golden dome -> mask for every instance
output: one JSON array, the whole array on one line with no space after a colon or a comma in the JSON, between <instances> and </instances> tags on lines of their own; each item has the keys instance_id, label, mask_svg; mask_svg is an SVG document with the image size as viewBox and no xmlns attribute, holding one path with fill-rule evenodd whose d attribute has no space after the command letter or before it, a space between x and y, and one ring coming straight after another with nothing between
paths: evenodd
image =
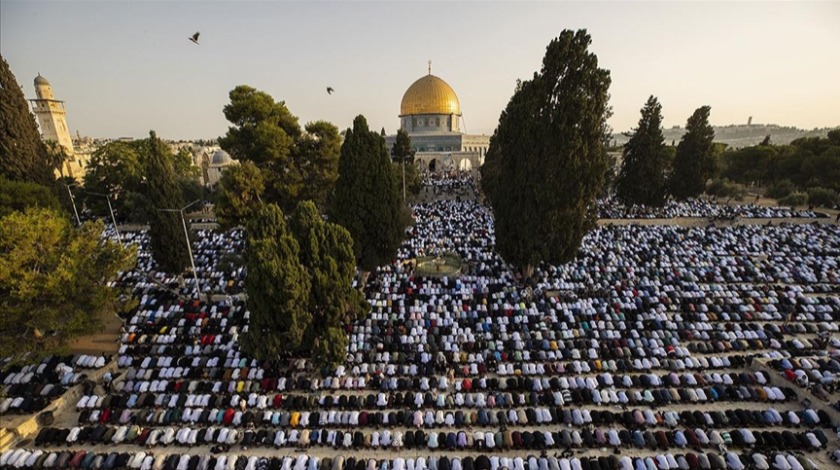
<instances>
[{"instance_id":1,"label":"golden dome","mask_svg":"<svg viewBox=\"0 0 840 470\"><path fill-rule=\"evenodd\" d=\"M415 81L406 91L401 102L400 116L430 114L461 115L460 104L457 96L452 88L443 80L430 74Z\"/></svg>"}]
</instances>

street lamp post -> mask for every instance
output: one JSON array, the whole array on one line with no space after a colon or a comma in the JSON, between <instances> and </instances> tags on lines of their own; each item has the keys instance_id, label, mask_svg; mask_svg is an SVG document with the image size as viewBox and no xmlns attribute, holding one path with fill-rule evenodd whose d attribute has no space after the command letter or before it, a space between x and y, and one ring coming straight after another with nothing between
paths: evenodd
<instances>
[{"instance_id":1,"label":"street lamp post","mask_svg":"<svg viewBox=\"0 0 840 470\"><path fill-rule=\"evenodd\" d=\"M201 300L201 294L199 280L198 278L190 243L188 231L184 215L184 211L188 208L199 202L201 200L196 200L180 209L158 209L158 211L165 212L178 212L180 215L184 232L194 278L195 282L196 293L198 300Z\"/></svg>"},{"instance_id":2,"label":"street lamp post","mask_svg":"<svg viewBox=\"0 0 840 470\"><path fill-rule=\"evenodd\" d=\"M80 218L77 209L75 202L75 198L71 190L70 191L71 186L76 186L75 184L71 185L68 185L64 183L62 183L67 189L68 193L70 197L71 203L73 207L76 220L78 225L81 226Z\"/></svg>"},{"instance_id":3,"label":"street lamp post","mask_svg":"<svg viewBox=\"0 0 840 470\"><path fill-rule=\"evenodd\" d=\"M109 210L114 226L115 231L119 240L121 244L122 242L121 237L114 214L110 200L110 193L108 194L88 192L88 194L105 197L108 204Z\"/></svg>"}]
</instances>

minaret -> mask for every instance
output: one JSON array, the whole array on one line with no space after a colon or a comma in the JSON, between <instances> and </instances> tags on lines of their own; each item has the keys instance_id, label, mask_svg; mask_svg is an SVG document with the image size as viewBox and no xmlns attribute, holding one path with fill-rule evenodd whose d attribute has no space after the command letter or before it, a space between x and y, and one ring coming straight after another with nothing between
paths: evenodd
<instances>
[{"instance_id":1,"label":"minaret","mask_svg":"<svg viewBox=\"0 0 840 470\"><path fill-rule=\"evenodd\" d=\"M39 74L34 80L37 99L30 100L33 105L33 110L37 118L44 141L53 140L63 147L71 158L74 156L75 152L70 134L66 122L66 114L63 101L55 100L50 83L42 76Z\"/></svg>"}]
</instances>

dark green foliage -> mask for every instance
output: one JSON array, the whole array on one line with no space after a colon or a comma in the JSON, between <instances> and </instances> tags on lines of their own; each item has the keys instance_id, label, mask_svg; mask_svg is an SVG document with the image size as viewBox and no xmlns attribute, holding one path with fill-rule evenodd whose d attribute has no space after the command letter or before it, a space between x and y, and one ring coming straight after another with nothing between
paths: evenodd
<instances>
[{"instance_id":1,"label":"dark green foliage","mask_svg":"<svg viewBox=\"0 0 840 470\"><path fill-rule=\"evenodd\" d=\"M0 217L3 217L15 211L24 211L30 208L42 208L46 209L57 210L60 206L59 201L51 188L34 183L18 181L10 181L0 176Z\"/></svg>"},{"instance_id":2,"label":"dark green foliage","mask_svg":"<svg viewBox=\"0 0 840 470\"><path fill-rule=\"evenodd\" d=\"M0 219L0 357L23 355L27 353L46 354L62 345L69 339L96 331L104 315L113 313L122 304L118 299L119 291L107 285L120 271L129 269L134 265L136 247L123 248L120 244L102 238L103 224L98 221L85 223L76 230L65 215L51 209L29 207L25 212L13 212Z\"/></svg>"},{"instance_id":3,"label":"dark green foliage","mask_svg":"<svg viewBox=\"0 0 840 470\"><path fill-rule=\"evenodd\" d=\"M819 187L812 187L807 190L808 202L814 206L828 208L833 208L838 201L838 196L837 192L831 189Z\"/></svg>"},{"instance_id":4,"label":"dark green foliage","mask_svg":"<svg viewBox=\"0 0 840 470\"><path fill-rule=\"evenodd\" d=\"M320 211L326 211L331 200L338 176L338 164L341 146L341 138L336 126L326 121L316 121L305 125L306 132L299 141L295 161L300 176L302 180L302 187L297 201L311 200L316 204Z\"/></svg>"},{"instance_id":5,"label":"dark green foliage","mask_svg":"<svg viewBox=\"0 0 840 470\"><path fill-rule=\"evenodd\" d=\"M778 203L783 206L789 206L793 207L806 205L808 202L808 194L803 192L794 192L783 198L779 199Z\"/></svg>"},{"instance_id":6,"label":"dark green foliage","mask_svg":"<svg viewBox=\"0 0 840 470\"><path fill-rule=\"evenodd\" d=\"M149 220L150 245L153 258L162 271L173 274L181 274L190 262L180 213L174 212L164 212L159 209L181 209L185 204L178 186L171 153L166 145L151 130L149 142L149 157L146 174L145 195L150 207Z\"/></svg>"},{"instance_id":7,"label":"dark green foliage","mask_svg":"<svg viewBox=\"0 0 840 470\"><path fill-rule=\"evenodd\" d=\"M148 209L145 205L142 186L146 167L147 156L141 156L140 145L136 142L116 142L109 143L95 151L91 157L84 179L84 192L79 195L86 206L99 216L108 216L108 205L104 197L90 193L105 194L112 194L112 205L119 221L148 221ZM141 215L138 219L129 215Z\"/></svg>"},{"instance_id":8,"label":"dark green foliage","mask_svg":"<svg viewBox=\"0 0 840 470\"><path fill-rule=\"evenodd\" d=\"M702 106L696 110L687 122L686 131L677 147L674 163L674 170L670 180L670 193L678 200L697 197L704 191L707 181L714 173L714 151L713 147L714 131L708 120L710 111L710 106Z\"/></svg>"},{"instance_id":9,"label":"dark green foliage","mask_svg":"<svg viewBox=\"0 0 840 470\"><path fill-rule=\"evenodd\" d=\"M840 128L829 132L827 138L803 138L795 140L789 145L761 145L725 152L722 157L722 176L747 184L773 185L783 180L790 180L796 188L804 191L811 187L821 187L840 192Z\"/></svg>"},{"instance_id":10,"label":"dark green foliage","mask_svg":"<svg viewBox=\"0 0 840 470\"><path fill-rule=\"evenodd\" d=\"M667 177L669 154L664 142L664 137L662 131L662 123L661 106L656 97L651 95L641 111L641 116L638 126L633 132L624 148L622 166L616 181L616 196L623 203L627 205L643 204L649 206L664 206L667 189Z\"/></svg>"},{"instance_id":11,"label":"dark green foliage","mask_svg":"<svg viewBox=\"0 0 840 470\"><path fill-rule=\"evenodd\" d=\"M288 230L281 210L273 203L262 207L246 225L246 242L245 263L248 275L246 279L247 301L250 317L248 331L241 340L242 349L253 357L264 360L276 358L281 351L295 351L303 346L304 334L312 320L312 315L308 310L311 284L306 269L301 263L299 257L300 251L298 243Z\"/></svg>"},{"instance_id":12,"label":"dark green foliage","mask_svg":"<svg viewBox=\"0 0 840 470\"><path fill-rule=\"evenodd\" d=\"M111 202L118 222L148 223L152 210L149 201L146 197L148 180L146 178L149 168L151 146L148 138L129 142L111 142L96 150L91 157L84 179L84 192L79 192L80 200L97 216L109 217L107 202L105 198L91 193L112 194ZM183 149L173 156L167 149L167 154L175 175L176 184L185 202L203 198L203 190L198 178L198 168L192 165L192 159L188 150ZM191 208L193 210L200 209L198 205Z\"/></svg>"},{"instance_id":13,"label":"dark green foliage","mask_svg":"<svg viewBox=\"0 0 840 470\"><path fill-rule=\"evenodd\" d=\"M399 129L393 146L391 152L394 164L394 170L397 177L397 181L399 188L399 193L403 194L403 184L406 193L416 195L422 188L422 182L419 171L414 160L415 152L412 146L410 136L403 129Z\"/></svg>"},{"instance_id":14,"label":"dark green foliage","mask_svg":"<svg viewBox=\"0 0 840 470\"><path fill-rule=\"evenodd\" d=\"M4 58L0 54L0 177L15 181L25 181L52 187L54 179L53 169L50 165L46 147L42 141L34 117L30 111L28 103L19 85Z\"/></svg>"},{"instance_id":15,"label":"dark green foliage","mask_svg":"<svg viewBox=\"0 0 840 470\"><path fill-rule=\"evenodd\" d=\"M782 180L777 182L768 187L766 195L771 198L778 199L783 198L787 196L791 193L795 191L795 185L791 181L787 179Z\"/></svg>"},{"instance_id":16,"label":"dark green foliage","mask_svg":"<svg viewBox=\"0 0 840 470\"><path fill-rule=\"evenodd\" d=\"M368 272L383 264L387 264L394 256L404 234L404 224L401 215L401 202L385 141L378 133L370 131L364 117L360 115L354 119L353 128L346 131L339 162L339 177L336 185L335 199L331 207L331 220L345 227L351 235L354 243L354 252L360 269Z\"/></svg>"},{"instance_id":17,"label":"dark green foliage","mask_svg":"<svg viewBox=\"0 0 840 470\"><path fill-rule=\"evenodd\" d=\"M228 167L223 173L216 189L216 202L214 211L221 228L225 229L243 225L262 209L263 203L261 197L265 187L263 174L251 161L246 161L241 164Z\"/></svg>"},{"instance_id":18,"label":"dark green foliage","mask_svg":"<svg viewBox=\"0 0 840 470\"><path fill-rule=\"evenodd\" d=\"M585 30L573 31L565 30L548 45L541 70L530 80L519 83L514 94L500 117L499 124L491 140L485 163L481 168L482 186L492 206L496 222L497 248L505 260L528 271L539 262L563 263L574 257L586 232L593 227L596 219L595 200L603 185L608 163L604 144L609 131L606 121L610 114L608 89L611 81L608 71L598 67L597 57L587 50L592 41Z\"/></svg>"},{"instance_id":19,"label":"dark green foliage","mask_svg":"<svg viewBox=\"0 0 840 470\"><path fill-rule=\"evenodd\" d=\"M310 201L300 203L290 219L289 225L300 247L300 262L307 270L311 284L308 310L312 315L312 320L306 331L304 344L308 347L313 344L313 357L319 365L334 365L344 360L347 344L347 338L343 328L349 322L361 316L367 308L362 292L352 287L355 270L355 257L353 251L353 241L348 231L339 225L324 221L314 203Z\"/></svg>"},{"instance_id":20,"label":"dark green foliage","mask_svg":"<svg viewBox=\"0 0 840 470\"><path fill-rule=\"evenodd\" d=\"M341 141L337 128L328 122L318 121L306 124L304 133L300 128L297 117L293 116L283 102L275 102L271 95L242 84L230 92L231 102L223 108L225 116L233 125L219 141L220 146L241 162L250 161L262 172L265 182L265 191L262 197L265 202L278 204L283 211L291 212L300 200L312 200L324 211L328 206L337 177L338 160Z\"/></svg>"},{"instance_id":21,"label":"dark green foliage","mask_svg":"<svg viewBox=\"0 0 840 470\"><path fill-rule=\"evenodd\" d=\"M706 192L711 195L723 198L741 200L746 194L746 189L743 185L736 183L724 178L725 179L715 179L710 182L706 188Z\"/></svg>"}]
</instances>

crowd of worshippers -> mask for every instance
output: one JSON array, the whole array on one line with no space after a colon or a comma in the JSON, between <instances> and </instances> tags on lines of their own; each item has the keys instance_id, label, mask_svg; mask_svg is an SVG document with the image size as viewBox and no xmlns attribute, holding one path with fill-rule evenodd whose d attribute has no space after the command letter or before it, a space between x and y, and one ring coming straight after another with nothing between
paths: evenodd
<instances>
[{"instance_id":1,"label":"crowd of worshippers","mask_svg":"<svg viewBox=\"0 0 840 470\"><path fill-rule=\"evenodd\" d=\"M307 470L324 468L315 457L271 458L260 464L260 457L125 453L85 455L47 450L54 445L117 442L153 447L207 445L223 451L245 447L278 447L403 448L438 451L413 470L489 469L688 468L810 468L807 460L786 452L826 448L824 428L834 423L823 410L786 411L801 398L794 388L774 386L765 372L745 370L756 356L771 360L805 357L835 347L840 314L838 254L840 250L840 227L829 225L748 226L688 228L668 226L604 226L587 235L576 260L561 266L538 265L530 279L509 268L494 251L493 219L486 207L475 201L445 200L413 206L415 221L394 262L375 271L364 288L372 311L347 328L350 339L346 363L317 375L307 372L305 361L290 356L262 363L240 353L238 337L247 330L249 314L241 299L210 302L182 299L191 288L172 289L173 278L156 273L144 233L126 232L122 240L141 243L138 269L125 273L113 284L132 288L140 303L123 327L117 359L120 374L103 394L87 393L77 402L78 427L46 429L34 439L46 448L3 456L15 466L44 465L62 468L78 457L77 466L200 468L243 468L301 466ZM242 232L197 232L201 290L242 288L243 270L221 271L222 258L242 248ZM518 461L446 459L451 449L539 451L609 447L632 454L644 449L659 451L656 457L533 457ZM442 251L459 255L467 266L466 275L456 278L415 277L410 259ZM376 470L409 470L407 460L381 459L373 462ZM348 460L328 462L327 468L349 470L372 465ZM710 410L709 403L730 403L726 411ZM40 382L60 384L58 376ZM670 454L671 448L694 452ZM732 445L745 454L725 450ZM678 404L688 410L668 410Z\"/></svg>"},{"instance_id":2,"label":"crowd of worshippers","mask_svg":"<svg viewBox=\"0 0 840 470\"><path fill-rule=\"evenodd\" d=\"M437 173L427 172L422 175L421 180L425 192L441 195L464 195L474 193L476 186L476 182L473 177L473 173L469 171L460 171L455 170L447 172L441 172Z\"/></svg>"},{"instance_id":3,"label":"crowd of worshippers","mask_svg":"<svg viewBox=\"0 0 840 470\"><path fill-rule=\"evenodd\" d=\"M98 452L83 450L48 451L44 450L12 449L0 454L0 468L70 468L198 470L604 470L609 469L622 470L717 469L743 470L747 468L762 470L819 470L819 466L808 457L790 452L775 452L743 454L727 451L721 454L711 453L666 453L645 457L616 456L583 457L556 455L530 455L513 457L482 454L473 457L425 456L377 458L357 458L353 456L320 457L303 454L288 456L267 456L197 452L192 453L118 452Z\"/></svg>"},{"instance_id":4,"label":"crowd of worshippers","mask_svg":"<svg viewBox=\"0 0 840 470\"><path fill-rule=\"evenodd\" d=\"M605 198L598 201L599 207L599 217L605 219L660 219L683 218L701 218L725 220L731 220L739 218L809 218L826 217L826 215L815 212L813 209L803 210L788 207L764 206L753 203L747 204L721 204L714 200L690 198L684 201L669 200L661 207L638 205L627 206L619 202L614 198Z\"/></svg>"},{"instance_id":5,"label":"crowd of worshippers","mask_svg":"<svg viewBox=\"0 0 840 470\"><path fill-rule=\"evenodd\" d=\"M88 370L101 368L109 361L111 357L82 354L61 356L49 356L43 359L39 364L21 365L13 365L0 372L0 382L3 394L0 403L0 414L23 413L32 413L40 411L47 407L51 402L62 395L68 388L80 383L86 379Z\"/></svg>"}]
</instances>

